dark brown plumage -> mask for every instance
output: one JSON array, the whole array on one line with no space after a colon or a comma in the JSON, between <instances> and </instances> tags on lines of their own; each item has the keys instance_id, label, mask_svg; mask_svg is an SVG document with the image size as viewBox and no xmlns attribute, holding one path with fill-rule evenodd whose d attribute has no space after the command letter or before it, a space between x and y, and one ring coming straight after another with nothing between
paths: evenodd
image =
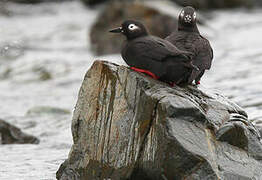
<instances>
[{"instance_id":1,"label":"dark brown plumage","mask_svg":"<svg viewBox=\"0 0 262 180\"><path fill-rule=\"evenodd\" d=\"M195 70L193 70L188 81L188 83L192 83L194 80L196 84L199 84L201 78L206 70L210 69L213 57L213 51L209 42L207 39L200 35L199 31L196 24L196 13L194 9L194 8L188 6L188 7L183 8L181 12L180 13L178 23L178 30L175 31L165 39L167 40L180 49L183 50L191 52L193 54L192 61L193 59L193 64L196 65L199 69L199 71Z\"/></svg>"},{"instance_id":2,"label":"dark brown plumage","mask_svg":"<svg viewBox=\"0 0 262 180\"><path fill-rule=\"evenodd\" d=\"M111 32L120 32L125 35L127 39L124 43L123 48L121 52L122 57L129 66L149 71L157 76L159 80L172 84L182 84L188 81L188 79L192 71L192 69L197 67L192 65L191 57L191 53L185 51L181 51L169 42L163 39L156 37L148 35L145 27L140 23L136 21L129 20L124 22L121 27L110 31Z\"/></svg>"}]
</instances>

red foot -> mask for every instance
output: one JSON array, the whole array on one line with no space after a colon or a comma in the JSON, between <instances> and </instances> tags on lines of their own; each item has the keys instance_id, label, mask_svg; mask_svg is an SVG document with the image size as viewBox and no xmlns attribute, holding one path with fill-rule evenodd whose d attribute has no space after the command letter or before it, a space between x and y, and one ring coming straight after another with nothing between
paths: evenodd
<instances>
[{"instance_id":1,"label":"red foot","mask_svg":"<svg viewBox=\"0 0 262 180\"><path fill-rule=\"evenodd\" d=\"M200 83L200 81L196 82L196 85L199 85Z\"/></svg>"},{"instance_id":2,"label":"red foot","mask_svg":"<svg viewBox=\"0 0 262 180\"><path fill-rule=\"evenodd\" d=\"M138 72L143 73L148 75L154 79L156 79L156 80L160 78L151 72L147 70L137 68L133 67L129 68L131 69Z\"/></svg>"},{"instance_id":3,"label":"red foot","mask_svg":"<svg viewBox=\"0 0 262 180\"><path fill-rule=\"evenodd\" d=\"M173 82L169 82L168 84L172 87L174 87L176 84Z\"/></svg>"}]
</instances>

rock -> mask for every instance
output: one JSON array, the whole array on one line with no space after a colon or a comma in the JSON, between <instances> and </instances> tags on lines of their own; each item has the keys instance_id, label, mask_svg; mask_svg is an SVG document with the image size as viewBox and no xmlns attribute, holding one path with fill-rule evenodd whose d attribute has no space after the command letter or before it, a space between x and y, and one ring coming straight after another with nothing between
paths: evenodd
<instances>
[{"instance_id":1,"label":"rock","mask_svg":"<svg viewBox=\"0 0 262 180\"><path fill-rule=\"evenodd\" d=\"M115 53L119 53L121 49L122 42L124 41L124 36L112 34L111 35L108 31L113 28L120 26L123 21L127 19L134 19L142 21L146 26L149 31L152 35L155 35L163 38L170 34L172 31L176 29L177 25L177 20L170 16L162 14L157 10L143 5L138 3L117 2L113 2L109 3L98 17L95 23L91 28L90 34L91 46L92 50L98 55L110 54Z\"/></svg>"},{"instance_id":2,"label":"rock","mask_svg":"<svg viewBox=\"0 0 262 180\"><path fill-rule=\"evenodd\" d=\"M10 43L6 43L0 44L0 64L3 61L8 61L15 60L19 58L24 55L25 51L25 47L23 47L23 45L19 42L8 42Z\"/></svg>"},{"instance_id":3,"label":"rock","mask_svg":"<svg viewBox=\"0 0 262 180\"><path fill-rule=\"evenodd\" d=\"M3 16L9 16L10 13L6 7L6 3L2 1L0 1L0 15Z\"/></svg>"},{"instance_id":4,"label":"rock","mask_svg":"<svg viewBox=\"0 0 262 180\"><path fill-rule=\"evenodd\" d=\"M22 132L20 129L8 123L3 120L0 119L0 144L37 144L41 141L35 137Z\"/></svg>"},{"instance_id":5,"label":"rock","mask_svg":"<svg viewBox=\"0 0 262 180\"><path fill-rule=\"evenodd\" d=\"M73 115L72 126L73 144L68 158L61 166L57 172L57 179L63 180L68 179L110 179L117 180L124 179L173 180L188 179L192 180L223 179L227 180L250 179L262 179L262 145L256 128L250 123L244 110L220 94L201 88L199 89L193 86L171 88L166 84L152 79L136 72L132 71L125 67L97 60L86 74L79 92L78 99ZM238 134L241 139L237 139Z\"/></svg>"},{"instance_id":6,"label":"rock","mask_svg":"<svg viewBox=\"0 0 262 180\"><path fill-rule=\"evenodd\" d=\"M231 114L230 120L223 123L220 127L216 133L216 136L218 140L222 141L227 142L232 145L243 149L249 152L249 154L252 154L252 156L258 156L255 158L261 159L262 161L262 156L261 152L260 147L256 148L257 144L256 139L257 138L253 139L254 137L258 137L259 140L261 140L261 136L258 128L254 126L251 122L247 120L247 117L238 114L232 113ZM258 153L257 149L259 149Z\"/></svg>"},{"instance_id":7,"label":"rock","mask_svg":"<svg viewBox=\"0 0 262 180\"><path fill-rule=\"evenodd\" d=\"M261 137L262 135L262 127L260 126L259 125L258 129L260 133Z\"/></svg>"},{"instance_id":8,"label":"rock","mask_svg":"<svg viewBox=\"0 0 262 180\"><path fill-rule=\"evenodd\" d=\"M252 7L261 4L258 0L171 0L174 2L182 6L192 6L198 9L203 9L205 10L219 8L227 8L244 7Z\"/></svg>"},{"instance_id":9,"label":"rock","mask_svg":"<svg viewBox=\"0 0 262 180\"><path fill-rule=\"evenodd\" d=\"M261 136L262 136L262 122L261 118L259 119L255 119L257 120L253 121L253 123L259 131Z\"/></svg>"}]
</instances>

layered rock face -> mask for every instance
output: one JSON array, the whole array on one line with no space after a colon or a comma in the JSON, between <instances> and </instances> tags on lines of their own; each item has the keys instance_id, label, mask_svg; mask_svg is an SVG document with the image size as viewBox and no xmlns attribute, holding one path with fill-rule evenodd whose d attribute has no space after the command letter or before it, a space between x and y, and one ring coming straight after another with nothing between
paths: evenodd
<instances>
[{"instance_id":1,"label":"layered rock face","mask_svg":"<svg viewBox=\"0 0 262 180\"><path fill-rule=\"evenodd\" d=\"M101 61L96 61L85 75L79 94L72 121L72 131L74 143L72 147L68 158L60 167L57 173L57 179L79 179L83 180L90 179L107 179L118 180L123 179L174 180L187 179L200 180L226 179L230 180L247 179L262 179L262 147L259 133L255 127L248 121L246 113L238 106L220 94L201 88L191 86L185 87L170 87L166 84L160 82L133 71L125 67Z\"/></svg>"}]
</instances>

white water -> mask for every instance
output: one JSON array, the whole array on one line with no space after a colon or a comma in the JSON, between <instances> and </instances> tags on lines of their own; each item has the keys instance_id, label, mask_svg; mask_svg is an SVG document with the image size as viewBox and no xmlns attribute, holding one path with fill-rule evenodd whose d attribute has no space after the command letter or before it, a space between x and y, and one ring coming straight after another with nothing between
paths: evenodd
<instances>
[{"instance_id":1,"label":"white water","mask_svg":"<svg viewBox=\"0 0 262 180\"><path fill-rule=\"evenodd\" d=\"M34 6L10 4L7 8L14 14L10 16L0 16L0 118L20 127L23 131L36 136L41 140L39 145L0 145L0 180L55 179L55 173L60 165L67 157L72 143L71 130L71 115L51 113L41 113L34 115L26 115L27 111L36 106L46 106L62 108L72 112L77 99L77 95L84 75L96 57L89 51L88 32L98 13L95 9L87 9L78 2L69 2L65 3L43 4ZM212 69L203 78L202 85L219 90L243 107L248 113L251 120L262 120L262 72L262 47L261 43L262 21L262 10L256 10L248 11L242 10L220 11L212 13L214 19L207 21L208 26L199 28L210 41L214 49L215 57ZM114 55L98 58L124 64L119 55ZM51 80L43 81L39 80L42 68L51 73ZM165 9L165 3L159 6Z\"/></svg>"}]
</instances>

